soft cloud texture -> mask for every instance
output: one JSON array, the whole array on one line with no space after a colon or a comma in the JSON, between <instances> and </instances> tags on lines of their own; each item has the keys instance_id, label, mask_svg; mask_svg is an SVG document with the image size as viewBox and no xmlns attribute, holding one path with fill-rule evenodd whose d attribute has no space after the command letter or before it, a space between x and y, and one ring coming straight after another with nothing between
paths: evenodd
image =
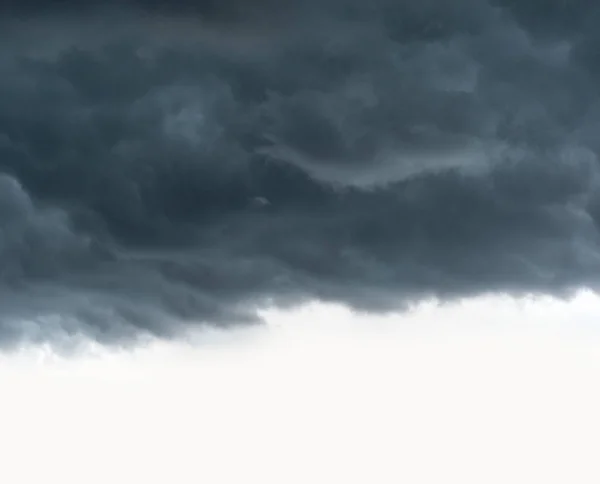
<instances>
[{"instance_id":1,"label":"soft cloud texture","mask_svg":"<svg viewBox=\"0 0 600 484\"><path fill-rule=\"evenodd\" d=\"M257 306L315 299L340 302L362 310L393 310L429 296L444 299L494 292L567 294L576 288L596 286L600 267L598 221L600 217L597 128L600 119L596 33L592 26L598 8L591 2L533 2L344 0L263 2L113 2L100 8L32 1L5 7L0 54L0 333L4 342L53 340L80 333L107 342L123 341L149 333L169 338L196 323L230 324L258 321Z\"/></svg>"}]
</instances>

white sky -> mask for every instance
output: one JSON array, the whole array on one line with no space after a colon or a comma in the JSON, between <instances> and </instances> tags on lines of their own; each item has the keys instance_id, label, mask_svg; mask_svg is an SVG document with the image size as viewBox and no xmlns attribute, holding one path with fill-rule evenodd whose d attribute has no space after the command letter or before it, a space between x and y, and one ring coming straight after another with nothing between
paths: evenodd
<instances>
[{"instance_id":1,"label":"white sky","mask_svg":"<svg viewBox=\"0 0 600 484\"><path fill-rule=\"evenodd\" d=\"M66 359L33 350L0 357L0 483L208 483L481 483L600 483L600 298L585 293L569 304L550 301L515 302L505 298L486 298L444 308L425 306L409 315L380 318L353 315L342 309L316 305L291 314L269 311L268 326L222 333L214 331L198 335L193 345L158 343L141 351L120 353L95 350L94 356Z\"/></svg>"}]
</instances>

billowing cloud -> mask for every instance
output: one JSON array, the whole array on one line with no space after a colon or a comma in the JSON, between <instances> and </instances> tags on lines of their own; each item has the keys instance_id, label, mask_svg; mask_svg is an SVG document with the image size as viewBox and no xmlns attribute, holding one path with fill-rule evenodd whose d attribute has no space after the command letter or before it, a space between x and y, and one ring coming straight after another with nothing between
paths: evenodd
<instances>
[{"instance_id":1,"label":"billowing cloud","mask_svg":"<svg viewBox=\"0 0 600 484\"><path fill-rule=\"evenodd\" d=\"M263 304L289 304L312 298L341 302L366 311L392 310L426 297L451 298L491 292L564 294L581 287L596 288L600 266L600 203L597 129L600 125L598 35L590 23L598 10L593 2L434 1L348 0L260 2L139 2L106 3L102 9L31 1L5 8L0 65L0 339L10 344L20 341L54 341L77 333L106 342L119 342L149 334L171 338L192 325L257 323L256 308Z\"/></svg>"}]
</instances>

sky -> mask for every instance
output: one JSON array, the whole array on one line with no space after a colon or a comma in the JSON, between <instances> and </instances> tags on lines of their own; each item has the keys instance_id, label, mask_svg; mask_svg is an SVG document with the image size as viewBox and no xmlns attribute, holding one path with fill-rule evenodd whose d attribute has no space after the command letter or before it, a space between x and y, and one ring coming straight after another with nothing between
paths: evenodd
<instances>
[{"instance_id":1,"label":"sky","mask_svg":"<svg viewBox=\"0 0 600 484\"><path fill-rule=\"evenodd\" d=\"M598 301L600 262L600 118L599 4L590 0L246 0L91 0L4 0L0 6L0 364L0 440L7 482L201 482L448 482L599 482L592 457L597 454Z\"/></svg>"},{"instance_id":2,"label":"sky","mask_svg":"<svg viewBox=\"0 0 600 484\"><path fill-rule=\"evenodd\" d=\"M412 483L597 483L600 476L597 460L600 443L599 341L600 297L587 292L568 303L548 299L517 301L504 297L488 297L438 308L428 303L400 316L358 318L342 307L314 303L298 311L268 310L265 325L248 328L204 330L187 343L158 341L133 351L91 347L76 357L62 357L36 346L0 359L1 408L0 423L1 480L17 484L46 482L79 483L197 483L281 482Z\"/></svg>"},{"instance_id":3,"label":"sky","mask_svg":"<svg viewBox=\"0 0 600 484\"><path fill-rule=\"evenodd\" d=\"M595 2L480 0L437 1L381 0L162 2L152 0L92 2L4 2L0 33L0 296L0 341L5 348L33 342L61 345L83 336L110 345L131 345L149 337L174 338L196 327L260 324L259 309L270 306L291 307L317 300L375 314L398 311L430 298L446 301L492 294L571 296L580 289L595 289L599 267L598 114Z\"/></svg>"}]
</instances>

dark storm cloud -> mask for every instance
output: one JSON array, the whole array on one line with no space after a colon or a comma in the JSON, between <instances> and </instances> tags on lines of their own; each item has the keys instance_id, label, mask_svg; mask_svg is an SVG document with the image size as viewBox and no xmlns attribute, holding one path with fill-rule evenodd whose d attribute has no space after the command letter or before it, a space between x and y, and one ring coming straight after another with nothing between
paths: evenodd
<instances>
[{"instance_id":1,"label":"dark storm cloud","mask_svg":"<svg viewBox=\"0 0 600 484\"><path fill-rule=\"evenodd\" d=\"M289 304L312 298L342 302L364 310L393 310L425 297L452 298L491 292L564 294L581 287L596 287L600 265L600 199L597 155L599 151L598 35L589 24L597 9L592 2L372 1L337 0L294 2L156 2L140 0L85 10L72 2L23 2L4 17L0 63L0 333L4 342L53 341L80 334L106 342L122 342L148 333L169 338L198 323L226 325L256 322L255 308L264 304Z\"/></svg>"}]
</instances>

